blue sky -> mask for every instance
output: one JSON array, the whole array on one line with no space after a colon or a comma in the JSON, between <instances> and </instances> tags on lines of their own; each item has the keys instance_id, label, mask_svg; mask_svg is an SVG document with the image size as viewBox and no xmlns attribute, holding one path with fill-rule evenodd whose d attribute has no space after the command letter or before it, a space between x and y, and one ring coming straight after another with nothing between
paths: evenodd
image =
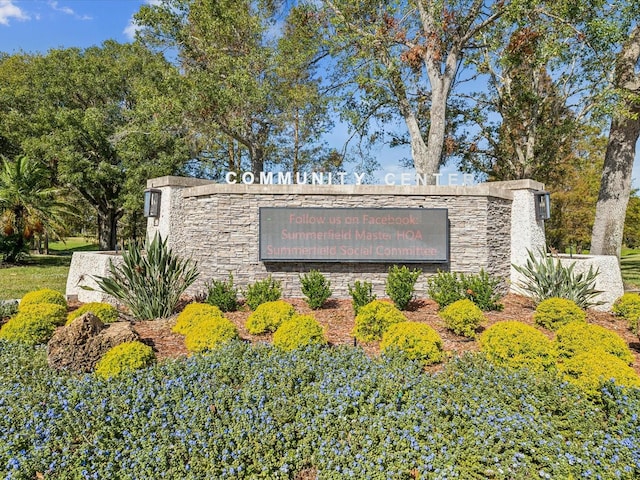
<instances>
[{"instance_id":1,"label":"blue sky","mask_svg":"<svg viewBox=\"0 0 640 480\"><path fill-rule=\"evenodd\" d=\"M142 4L147 3L154 0L0 0L0 51L11 53L22 51L29 53L44 52L52 48L87 47L100 44L107 39L113 39L120 42L126 42L132 40L135 30L132 21L132 17ZM379 160L383 168L376 175L380 183L386 173L398 174L407 171L399 166L400 159L410 155L407 150L382 148ZM634 188L640 188L640 155L636 155L633 176ZM346 136L344 129L339 128L334 137L338 144L333 146L340 148ZM446 167L441 170L444 179L451 173L457 172L454 168ZM457 183L461 183L462 175L458 175Z\"/></svg>"}]
</instances>

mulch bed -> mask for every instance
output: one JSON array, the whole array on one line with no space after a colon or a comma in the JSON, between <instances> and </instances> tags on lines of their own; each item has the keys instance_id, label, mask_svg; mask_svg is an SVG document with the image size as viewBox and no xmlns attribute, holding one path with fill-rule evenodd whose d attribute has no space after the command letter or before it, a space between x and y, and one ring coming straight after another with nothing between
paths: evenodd
<instances>
[{"instance_id":1,"label":"mulch bed","mask_svg":"<svg viewBox=\"0 0 640 480\"><path fill-rule=\"evenodd\" d=\"M351 300L330 299L320 310L311 310L302 299L287 299L300 314L312 314L325 328L328 340L331 345L355 345L351 332L354 327L354 317ZM184 345L183 337L170 331L175 318L160 320L133 322L134 329L140 336L142 341L153 347L159 360L190 355ZM426 299L419 299L412 302L405 314L409 320L427 323L437 331L443 340L444 349L452 355L459 355L466 352L479 350L478 342L452 333L445 327L443 322L437 314L437 303ZM534 305L528 298L510 293L503 299L504 309L499 312L486 312L487 321L479 328L478 334L498 321L509 320L518 320L533 326ZM588 321L614 331L626 341L635 357L633 367L640 375L640 342L637 336L628 330L625 321L609 313L588 310ZM237 326L241 339L252 342L271 342L271 335L252 335L247 332L244 325L250 311L245 307L239 311L226 313L225 316ZM379 348L377 343L359 344L369 355L379 355ZM549 331L550 338L554 335Z\"/></svg>"}]
</instances>

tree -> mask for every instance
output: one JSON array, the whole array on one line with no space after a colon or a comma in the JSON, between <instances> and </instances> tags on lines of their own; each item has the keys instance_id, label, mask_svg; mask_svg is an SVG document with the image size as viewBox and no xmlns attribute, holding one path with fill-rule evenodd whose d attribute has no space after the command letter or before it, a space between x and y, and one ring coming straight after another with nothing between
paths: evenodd
<instances>
[{"instance_id":1,"label":"tree","mask_svg":"<svg viewBox=\"0 0 640 480\"><path fill-rule=\"evenodd\" d=\"M117 241L117 224L127 208L141 208L142 194L147 178L177 173L190 155L181 133L170 117L176 108L172 90L177 84L178 74L160 55L154 54L138 44L122 44L107 40L102 46L81 50L76 48L50 51L47 55L20 55L7 57L0 67L0 96L0 133L25 154L44 159L60 184L71 186L96 209L100 249L115 249Z\"/></svg>"},{"instance_id":2,"label":"tree","mask_svg":"<svg viewBox=\"0 0 640 480\"><path fill-rule=\"evenodd\" d=\"M364 131L373 117L388 121L398 115L405 121L410 140L413 163L418 173L427 175L428 182L435 183L435 176L447 152L446 138L448 101L465 55L470 50L474 49L481 33L494 26L499 19L513 8L520 6L519 2L475 0L471 1L435 1L353 2L349 0L324 0L329 23L327 40L339 62L338 78L350 80L356 90L348 92L346 115L356 127Z\"/></svg>"},{"instance_id":3,"label":"tree","mask_svg":"<svg viewBox=\"0 0 640 480\"><path fill-rule=\"evenodd\" d=\"M623 244L629 248L636 248L640 247L640 198L636 189L631 194L629 199L625 221Z\"/></svg>"},{"instance_id":4,"label":"tree","mask_svg":"<svg viewBox=\"0 0 640 480\"><path fill-rule=\"evenodd\" d=\"M44 165L27 157L20 156L14 162L2 157L0 168L0 209L3 232L6 241L12 247L3 252L5 262L14 263L36 233L45 233L58 239L64 230L64 215L72 215L76 213L69 204L61 201L62 189L52 186L48 171Z\"/></svg>"},{"instance_id":5,"label":"tree","mask_svg":"<svg viewBox=\"0 0 640 480\"><path fill-rule=\"evenodd\" d=\"M316 75L316 60L320 43L315 41L318 20L310 6L291 7L286 13L277 8L277 2L241 0L166 0L143 6L134 18L141 27L138 38L150 47L174 52L177 65L183 73L185 121L199 149L199 156L208 161L207 169L214 175L224 171L238 171L247 167L257 175L268 164L275 165L290 155L298 156L295 167L303 156L303 146L313 145L329 125L326 99L319 93L320 83ZM321 151L310 148L308 161L314 161Z\"/></svg>"},{"instance_id":6,"label":"tree","mask_svg":"<svg viewBox=\"0 0 640 480\"><path fill-rule=\"evenodd\" d=\"M554 161L556 174L546 187L551 193L551 218L545 222L547 245L561 252L569 251L579 253L590 248L591 234L595 213L595 203L597 198L603 161L604 152L606 148L606 138L596 128L584 128L575 135L577 139L569 156Z\"/></svg>"},{"instance_id":7,"label":"tree","mask_svg":"<svg viewBox=\"0 0 640 480\"><path fill-rule=\"evenodd\" d=\"M620 256L623 237L625 217L631 189L631 176L638 138L640 134L640 75L636 72L640 59L640 25L636 25L623 45L618 55L614 71L614 84L619 94L620 102L612 117L609 133L609 141L606 152L600 190L596 207L596 216L592 233L591 254Z\"/></svg>"},{"instance_id":8,"label":"tree","mask_svg":"<svg viewBox=\"0 0 640 480\"><path fill-rule=\"evenodd\" d=\"M486 175L489 179L502 180L532 178L545 183L559 180L563 169L563 160L571 157L590 106L586 100L570 108L570 99L581 91L583 79L575 60L583 55L586 47L573 29L568 30L564 22L570 20L576 23L580 15L575 14L561 22L549 11L535 8L525 16L528 20L525 25L516 24L512 29L508 24L484 36L483 46L476 54L468 56L468 62L474 64L476 70L488 78L488 90L475 92L467 100L474 105L465 115L474 127L464 140L460 149L461 165L465 169Z\"/></svg>"}]
</instances>

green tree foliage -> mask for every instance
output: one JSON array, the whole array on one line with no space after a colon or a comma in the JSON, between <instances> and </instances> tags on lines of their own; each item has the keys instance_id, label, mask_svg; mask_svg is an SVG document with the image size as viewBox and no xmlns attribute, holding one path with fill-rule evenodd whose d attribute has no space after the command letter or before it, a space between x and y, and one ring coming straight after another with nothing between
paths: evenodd
<instances>
[{"instance_id":1,"label":"green tree foliage","mask_svg":"<svg viewBox=\"0 0 640 480\"><path fill-rule=\"evenodd\" d=\"M405 123L411 146L413 163L419 173L428 175L427 180L435 183L434 175L448 154L453 152L453 142L450 136L452 125L461 119L452 119L449 113L453 101L451 97L465 56L475 51L484 40L483 36L487 30L499 27L498 20L505 15L512 22L521 17L521 11L530 7L528 2L504 1L431 1L353 2L349 0L324 0L325 14L328 18L327 41L338 60L337 77L343 85L347 84L343 113L356 129L371 134L374 140L380 138L379 127L372 127L372 119L384 122L400 119Z\"/></svg>"},{"instance_id":2,"label":"green tree foliage","mask_svg":"<svg viewBox=\"0 0 640 480\"><path fill-rule=\"evenodd\" d=\"M632 193L629 199L624 227L624 245L630 248L636 248L640 247L640 198L636 189Z\"/></svg>"},{"instance_id":3,"label":"green tree foliage","mask_svg":"<svg viewBox=\"0 0 640 480\"><path fill-rule=\"evenodd\" d=\"M155 176L177 173L189 156L180 131L172 120L175 109L173 97L179 74L160 55L154 54L138 44L121 44L107 40L102 46L81 50L76 48L52 50L45 55L18 54L0 59L0 134L14 149L34 158L42 158L60 184L69 185L91 204L97 213L99 242L102 249L114 249L116 244L116 226L126 211L141 210L142 193L146 179Z\"/></svg>"},{"instance_id":4,"label":"green tree foliage","mask_svg":"<svg viewBox=\"0 0 640 480\"><path fill-rule=\"evenodd\" d=\"M139 39L152 48L176 50L176 62L183 73L185 123L189 126L192 139L198 142L199 155L204 160L213 160L207 168L209 176L248 168L256 174L263 170L267 162L279 163L287 156L288 167L302 171L306 163L318 161L322 155L317 141L330 124L327 114L327 96L321 94L316 60L320 43L317 39L318 19L310 5L291 6L286 12L270 1L226 0L166 0L143 6L135 17L141 28Z\"/></svg>"},{"instance_id":5,"label":"green tree foliage","mask_svg":"<svg viewBox=\"0 0 640 480\"><path fill-rule=\"evenodd\" d=\"M589 249L602 167L602 162L606 145L606 138L592 130L583 130L570 156L557 162L556 167L559 174L555 179L546 184L546 188L551 192L551 199L552 211L551 218L545 222L545 230L547 242L549 246L562 253L568 250L573 253L580 253Z\"/></svg>"},{"instance_id":6,"label":"green tree foliage","mask_svg":"<svg viewBox=\"0 0 640 480\"><path fill-rule=\"evenodd\" d=\"M29 241L37 234L44 234L57 238L65 231L65 215L73 215L75 212L72 206L63 201L61 188L52 185L49 173L43 164L28 157L20 156L12 161L5 158L0 158L0 225L2 229L0 233L0 244L7 246L0 249L0 254L7 263L14 263L26 249Z\"/></svg>"}]
</instances>

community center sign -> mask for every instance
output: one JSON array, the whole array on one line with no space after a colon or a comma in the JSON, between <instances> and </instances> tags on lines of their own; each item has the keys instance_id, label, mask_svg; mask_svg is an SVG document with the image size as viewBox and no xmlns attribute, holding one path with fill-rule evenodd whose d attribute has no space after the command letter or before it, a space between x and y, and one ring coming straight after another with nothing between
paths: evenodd
<instances>
[{"instance_id":1,"label":"community center sign","mask_svg":"<svg viewBox=\"0 0 640 480\"><path fill-rule=\"evenodd\" d=\"M447 263L449 259L448 212L445 208L430 209L422 208L309 208L261 207L259 213L260 261L283 262L317 261L328 262L362 262Z\"/></svg>"}]
</instances>

